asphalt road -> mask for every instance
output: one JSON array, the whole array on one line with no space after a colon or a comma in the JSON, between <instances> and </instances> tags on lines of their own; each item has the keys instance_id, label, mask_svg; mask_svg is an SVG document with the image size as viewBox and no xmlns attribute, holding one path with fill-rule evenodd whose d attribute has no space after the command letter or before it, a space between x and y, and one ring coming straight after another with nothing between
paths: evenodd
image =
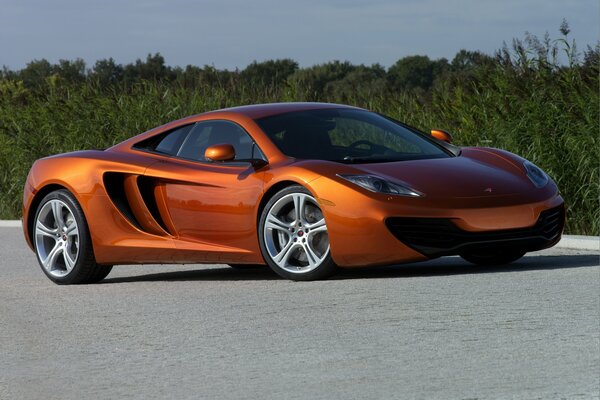
<instances>
[{"instance_id":1,"label":"asphalt road","mask_svg":"<svg viewBox=\"0 0 600 400\"><path fill-rule=\"evenodd\" d=\"M279 279L268 270L239 271L223 266L125 266L116 268L103 283L89 286L55 286L40 271L18 228L0 228L0 399L126 399L133 398L216 399L241 398L254 399L599 399L600 383L600 270L598 253L546 251L531 255L508 267L483 269L470 266L457 258L436 260L426 263L341 273L335 279L319 282L297 283Z\"/></svg>"}]
</instances>

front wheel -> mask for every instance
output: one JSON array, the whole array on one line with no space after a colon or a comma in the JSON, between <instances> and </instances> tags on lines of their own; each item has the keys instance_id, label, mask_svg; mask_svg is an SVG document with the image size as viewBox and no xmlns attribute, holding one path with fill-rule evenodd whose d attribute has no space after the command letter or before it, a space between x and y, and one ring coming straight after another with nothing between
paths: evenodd
<instances>
[{"instance_id":1,"label":"front wheel","mask_svg":"<svg viewBox=\"0 0 600 400\"><path fill-rule=\"evenodd\" d=\"M316 200L307 189L301 186L295 185L281 190L268 201L261 215L258 232L260 245L263 256L270 268L279 275L285 278L301 281L323 279L333 274L337 268L330 254L329 239L326 222L321 209Z\"/></svg>"},{"instance_id":2,"label":"front wheel","mask_svg":"<svg viewBox=\"0 0 600 400\"><path fill-rule=\"evenodd\" d=\"M34 242L36 254L40 265L44 273L54 282L58 284L71 284L94 283L100 281L106 277L113 267L96 264L89 232L83 212L79 204L72 194L66 190L57 190L46 195L42 200L36 212L34 230Z\"/></svg>"},{"instance_id":3,"label":"front wheel","mask_svg":"<svg viewBox=\"0 0 600 400\"><path fill-rule=\"evenodd\" d=\"M469 253L461 254L462 258L471 263L482 266L496 266L508 264L513 262L523 257L526 252L520 251L512 250L507 250L505 251L495 251L484 253L485 252L477 253Z\"/></svg>"}]
</instances>

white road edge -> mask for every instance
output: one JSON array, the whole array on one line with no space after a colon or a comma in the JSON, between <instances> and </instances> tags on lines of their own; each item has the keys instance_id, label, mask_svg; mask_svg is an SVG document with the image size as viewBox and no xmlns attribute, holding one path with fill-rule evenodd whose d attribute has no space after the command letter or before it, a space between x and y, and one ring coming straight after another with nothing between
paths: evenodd
<instances>
[{"instance_id":1,"label":"white road edge","mask_svg":"<svg viewBox=\"0 0 600 400\"><path fill-rule=\"evenodd\" d=\"M555 246L558 248L582 250L600 251L600 236L567 235L563 235L562 240ZM21 228L21 220L0 220L0 228Z\"/></svg>"},{"instance_id":2,"label":"white road edge","mask_svg":"<svg viewBox=\"0 0 600 400\"><path fill-rule=\"evenodd\" d=\"M21 224L21 220L0 220L0 227L16 227L20 228L22 226Z\"/></svg>"}]
</instances>

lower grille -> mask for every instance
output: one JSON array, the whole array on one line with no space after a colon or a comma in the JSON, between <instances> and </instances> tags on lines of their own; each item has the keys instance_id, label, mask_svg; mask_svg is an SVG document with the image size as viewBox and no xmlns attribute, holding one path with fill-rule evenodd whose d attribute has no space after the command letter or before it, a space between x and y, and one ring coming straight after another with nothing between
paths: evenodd
<instances>
[{"instance_id":1,"label":"lower grille","mask_svg":"<svg viewBox=\"0 0 600 400\"><path fill-rule=\"evenodd\" d=\"M391 217L386 220L386 225L395 237L407 245L425 255L429 256L456 255L462 252L485 251L486 249L504 247L526 251L532 251L544 248L551 244L558 238L562 231L565 217L563 205L542 212L534 226L526 228L506 230L475 232L464 231L455 225L450 218L429 218Z\"/></svg>"}]
</instances>

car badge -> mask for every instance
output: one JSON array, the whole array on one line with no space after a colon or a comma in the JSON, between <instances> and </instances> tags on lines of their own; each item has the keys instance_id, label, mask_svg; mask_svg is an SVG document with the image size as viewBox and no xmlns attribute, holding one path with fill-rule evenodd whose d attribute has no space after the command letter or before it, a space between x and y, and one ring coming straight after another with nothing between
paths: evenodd
<instances>
[{"instance_id":1,"label":"car badge","mask_svg":"<svg viewBox=\"0 0 600 400\"><path fill-rule=\"evenodd\" d=\"M487 187L489 188L484 189L484 192L491 193L493 191L491 187Z\"/></svg>"}]
</instances>

